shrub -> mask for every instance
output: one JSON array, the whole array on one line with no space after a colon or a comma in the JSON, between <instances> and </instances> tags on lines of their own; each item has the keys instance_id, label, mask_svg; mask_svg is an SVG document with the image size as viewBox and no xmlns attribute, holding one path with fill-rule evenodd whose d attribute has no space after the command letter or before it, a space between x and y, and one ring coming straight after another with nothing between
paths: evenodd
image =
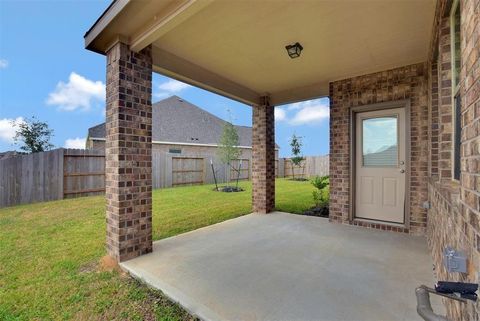
<instances>
[{"instance_id":1,"label":"shrub","mask_svg":"<svg viewBox=\"0 0 480 321\"><path fill-rule=\"evenodd\" d=\"M312 193L313 197L316 207L328 207L329 203L329 177L327 176L315 176L311 181L312 185L313 185L318 189Z\"/></svg>"},{"instance_id":2,"label":"shrub","mask_svg":"<svg viewBox=\"0 0 480 321\"><path fill-rule=\"evenodd\" d=\"M312 185L316 187L319 190L321 190L328 186L329 186L329 176L315 176L311 181Z\"/></svg>"}]
</instances>

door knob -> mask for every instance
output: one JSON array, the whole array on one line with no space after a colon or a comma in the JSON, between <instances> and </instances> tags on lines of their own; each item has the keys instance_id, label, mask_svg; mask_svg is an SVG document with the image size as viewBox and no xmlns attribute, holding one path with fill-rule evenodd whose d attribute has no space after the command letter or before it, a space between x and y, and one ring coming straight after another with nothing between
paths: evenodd
<instances>
[{"instance_id":1,"label":"door knob","mask_svg":"<svg viewBox=\"0 0 480 321\"><path fill-rule=\"evenodd\" d=\"M402 169L401 168L400 173L404 173L405 171L406 170Z\"/></svg>"}]
</instances>

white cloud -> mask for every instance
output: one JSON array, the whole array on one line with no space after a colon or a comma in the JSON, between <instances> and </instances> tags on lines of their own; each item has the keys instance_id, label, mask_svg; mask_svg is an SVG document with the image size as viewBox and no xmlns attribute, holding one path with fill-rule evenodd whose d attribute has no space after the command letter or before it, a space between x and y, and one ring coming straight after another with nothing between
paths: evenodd
<instances>
[{"instance_id":1,"label":"white cloud","mask_svg":"<svg viewBox=\"0 0 480 321\"><path fill-rule=\"evenodd\" d=\"M177 92L179 92L190 87L191 87L191 85L172 79L168 81L159 85L158 88L161 90L174 93Z\"/></svg>"},{"instance_id":2,"label":"white cloud","mask_svg":"<svg viewBox=\"0 0 480 321\"><path fill-rule=\"evenodd\" d=\"M300 102L289 104L287 107L288 110L297 110L302 108L306 106L305 105L309 103L309 101L304 101L306 102Z\"/></svg>"},{"instance_id":3,"label":"white cloud","mask_svg":"<svg viewBox=\"0 0 480 321\"><path fill-rule=\"evenodd\" d=\"M4 69L8 67L9 63L6 59L0 59L0 69Z\"/></svg>"},{"instance_id":4,"label":"white cloud","mask_svg":"<svg viewBox=\"0 0 480 321\"><path fill-rule=\"evenodd\" d=\"M282 109L278 107L275 107L274 113L275 117L275 121L282 121L286 119L286 114L285 110Z\"/></svg>"},{"instance_id":5,"label":"white cloud","mask_svg":"<svg viewBox=\"0 0 480 321\"><path fill-rule=\"evenodd\" d=\"M165 98L172 95L176 94L193 86L173 79L171 79L167 81L158 85L157 87L158 91L153 94L156 98L161 99Z\"/></svg>"},{"instance_id":6,"label":"white cloud","mask_svg":"<svg viewBox=\"0 0 480 321\"><path fill-rule=\"evenodd\" d=\"M294 125L299 125L304 124L315 123L320 121L329 117L329 107L325 105L319 105L313 106L306 107L302 109L294 116L290 122Z\"/></svg>"},{"instance_id":7,"label":"white cloud","mask_svg":"<svg viewBox=\"0 0 480 321\"><path fill-rule=\"evenodd\" d=\"M84 138L74 138L70 139L67 139L65 142L64 146L65 148L80 149L84 149L85 147L86 139Z\"/></svg>"},{"instance_id":8,"label":"white cloud","mask_svg":"<svg viewBox=\"0 0 480 321\"><path fill-rule=\"evenodd\" d=\"M13 143L14 141L15 132L16 132L15 124L23 123L24 121L23 117L18 117L15 119L7 119L9 118L0 119L0 140L1 140L7 143Z\"/></svg>"},{"instance_id":9,"label":"white cloud","mask_svg":"<svg viewBox=\"0 0 480 321\"><path fill-rule=\"evenodd\" d=\"M315 123L319 122L325 119L329 118L329 105L324 100L318 99L293 104L289 106L289 110L298 110L294 116L289 122L290 124L295 125L299 125Z\"/></svg>"},{"instance_id":10,"label":"white cloud","mask_svg":"<svg viewBox=\"0 0 480 321\"><path fill-rule=\"evenodd\" d=\"M91 108L93 102L105 102L106 92L106 87L104 83L100 81L92 81L74 72L72 72L69 77L69 81L66 83L60 81L55 88L54 92L50 93L46 103L49 105L57 105L61 110L71 111L79 109L83 110L87 110Z\"/></svg>"},{"instance_id":11,"label":"white cloud","mask_svg":"<svg viewBox=\"0 0 480 321\"><path fill-rule=\"evenodd\" d=\"M275 121L283 121L291 126L296 126L308 124L312 124L320 122L325 119L329 119L329 104L328 99L322 98L307 101L299 102L287 105L281 109L279 108L275 108Z\"/></svg>"},{"instance_id":12,"label":"white cloud","mask_svg":"<svg viewBox=\"0 0 480 321\"><path fill-rule=\"evenodd\" d=\"M165 98L172 95L166 92L157 92L152 95L160 100Z\"/></svg>"}]
</instances>

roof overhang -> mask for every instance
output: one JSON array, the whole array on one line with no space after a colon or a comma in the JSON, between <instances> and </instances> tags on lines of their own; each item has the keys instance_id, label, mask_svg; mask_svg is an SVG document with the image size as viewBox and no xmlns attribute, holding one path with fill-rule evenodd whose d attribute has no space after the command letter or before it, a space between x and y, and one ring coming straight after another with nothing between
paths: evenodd
<instances>
[{"instance_id":1,"label":"roof overhang","mask_svg":"<svg viewBox=\"0 0 480 321\"><path fill-rule=\"evenodd\" d=\"M269 95L272 105L278 105L303 100L328 96L329 82L420 62L427 60L435 9L436 0L339 1L335 0L316 1L300 0L271 1L253 0L237 1L217 0L115 0L84 37L86 48L103 54L118 41L128 44L132 50L139 51L152 44L153 71L251 105L259 104L261 96ZM299 58L292 59L286 54L285 46L299 41L305 48Z\"/></svg>"}]
</instances>

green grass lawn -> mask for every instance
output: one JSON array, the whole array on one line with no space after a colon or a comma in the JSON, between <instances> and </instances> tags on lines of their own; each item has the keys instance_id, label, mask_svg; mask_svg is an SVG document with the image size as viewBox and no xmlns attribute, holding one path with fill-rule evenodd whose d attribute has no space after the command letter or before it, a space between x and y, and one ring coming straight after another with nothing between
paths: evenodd
<instances>
[{"instance_id":1,"label":"green grass lawn","mask_svg":"<svg viewBox=\"0 0 480 321\"><path fill-rule=\"evenodd\" d=\"M105 202L103 196L97 196L25 205L0 209L0 320L192 320L190 316L177 305L170 303L162 294L147 287L116 271L101 271L98 262L106 253L104 248L105 232ZM157 190L153 191L153 239L157 240L240 216L251 212L251 182L242 182L241 186L247 191L240 193L213 193L211 185L185 187ZM276 183L276 209L282 211L299 213L313 206L312 193L314 187L308 182L296 182L280 179Z\"/></svg>"}]
</instances>

